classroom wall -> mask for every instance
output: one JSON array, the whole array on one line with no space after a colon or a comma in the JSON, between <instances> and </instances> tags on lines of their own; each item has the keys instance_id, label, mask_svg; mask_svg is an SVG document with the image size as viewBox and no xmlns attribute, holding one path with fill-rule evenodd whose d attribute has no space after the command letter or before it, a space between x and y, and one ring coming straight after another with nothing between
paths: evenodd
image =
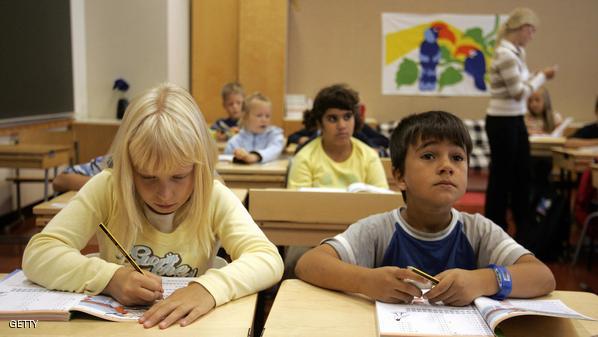
<instances>
[{"instance_id":1,"label":"classroom wall","mask_svg":"<svg viewBox=\"0 0 598 337\"><path fill-rule=\"evenodd\" d=\"M189 0L87 0L74 6L74 21L78 30L73 32L75 44L73 48L76 66L75 85L80 91L76 96L77 118L115 118L117 101L122 96L111 88L116 78L124 78L131 85L125 97L131 99L146 89L165 81L173 82L189 89Z\"/></svg>"},{"instance_id":2,"label":"classroom wall","mask_svg":"<svg viewBox=\"0 0 598 337\"><path fill-rule=\"evenodd\" d=\"M319 88L334 82L346 82L358 90L367 107L368 117L375 117L380 122L398 119L409 113L434 109L442 109L454 112L465 118L484 118L488 98L462 97L383 96L381 86L381 16L382 12L478 14L507 14L516 6L527 6L536 11L542 20L534 40L527 48L529 69L536 70L554 64L559 64L560 70L555 79L548 84L554 107L564 115L573 116L577 122L594 120L594 103L598 94L598 36L595 32L596 22L598 18L598 0L578 0L565 2L557 0L499 1L453 0L449 2L440 0L367 0L295 0L291 3L289 17L287 93L299 93L314 97Z\"/></svg>"}]
</instances>

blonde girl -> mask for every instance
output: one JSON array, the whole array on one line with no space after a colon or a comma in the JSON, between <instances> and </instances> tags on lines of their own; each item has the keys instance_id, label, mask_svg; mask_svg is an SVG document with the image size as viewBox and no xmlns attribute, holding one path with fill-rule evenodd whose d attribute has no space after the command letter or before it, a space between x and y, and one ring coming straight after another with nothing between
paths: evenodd
<instances>
[{"instance_id":1,"label":"blonde girl","mask_svg":"<svg viewBox=\"0 0 598 337\"><path fill-rule=\"evenodd\" d=\"M163 84L144 93L129 106L111 149L114 166L93 177L61 212L57 214L43 231L32 238L24 252L23 269L29 279L47 288L91 294L105 293L126 305L153 304L139 321L147 328L158 324L161 329L176 323L186 326L216 306L271 286L281 278L282 262L274 245L268 241L234 194L213 177L216 150L201 112L188 92L174 84ZM145 271L141 274L125 264L125 259L97 227L103 222ZM162 297L161 276L185 276L195 278L187 287L178 290L162 301L154 302ZM233 262L219 269L211 268L220 243L230 255ZM88 257L79 253L95 234L98 239L100 257Z\"/></svg>"}]
</instances>

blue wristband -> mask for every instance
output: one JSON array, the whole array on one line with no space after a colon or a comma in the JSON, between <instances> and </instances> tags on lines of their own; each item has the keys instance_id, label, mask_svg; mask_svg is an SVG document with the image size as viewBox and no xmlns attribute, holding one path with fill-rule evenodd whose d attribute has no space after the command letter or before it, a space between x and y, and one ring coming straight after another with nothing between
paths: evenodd
<instances>
[{"instance_id":1,"label":"blue wristband","mask_svg":"<svg viewBox=\"0 0 598 337\"><path fill-rule=\"evenodd\" d=\"M512 290L512 281L510 273L505 266L491 264L487 266L495 271L497 282L498 282L499 290L496 294L490 297L496 300L503 300L508 297Z\"/></svg>"}]
</instances>

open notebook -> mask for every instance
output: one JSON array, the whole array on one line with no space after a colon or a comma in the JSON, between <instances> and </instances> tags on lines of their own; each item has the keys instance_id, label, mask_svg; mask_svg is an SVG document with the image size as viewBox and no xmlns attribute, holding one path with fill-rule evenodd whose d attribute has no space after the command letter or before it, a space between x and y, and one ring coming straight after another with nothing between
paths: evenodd
<instances>
[{"instance_id":1,"label":"open notebook","mask_svg":"<svg viewBox=\"0 0 598 337\"><path fill-rule=\"evenodd\" d=\"M376 314L378 322L379 336L494 336L494 330L499 323L509 318L524 315L539 315L588 320L595 320L571 309L559 300L511 299L498 301L485 297L480 297L475 300L473 305L458 307L429 304L425 299L417 299L411 304L392 304L376 301Z\"/></svg>"},{"instance_id":2,"label":"open notebook","mask_svg":"<svg viewBox=\"0 0 598 337\"><path fill-rule=\"evenodd\" d=\"M77 311L89 314L110 321L137 321L149 307L144 306L136 307L123 306L111 297L102 295L90 296L83 294L49 290L29 281L21 270L15 270L0 282L0 319L6 320L17 319L29 319L49 321L66 321L70 319L71 312ZM177 289L186 286L193 278L162 277L165 299Z\"/></svg>"}]
</instances>

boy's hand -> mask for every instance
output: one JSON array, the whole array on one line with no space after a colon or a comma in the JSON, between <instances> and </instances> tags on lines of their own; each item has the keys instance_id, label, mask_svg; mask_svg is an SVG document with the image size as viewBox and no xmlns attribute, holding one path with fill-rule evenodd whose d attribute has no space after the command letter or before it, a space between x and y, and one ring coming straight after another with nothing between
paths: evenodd
<instances>
[{"instance_id":1,"label":"boy's hand","mask_svg":"<svg viewBox=\"0 0 598 337\"><path fill-rule=\"evenodd\" d=\"M120 267L114 274L102 293L108 294L122 304L126 306L152 304L153 302L162 298L163 291L161 277L146 271L142 274L129 267Z\"/></svg>"},{"instance_id":2,"label":"boy's hand","mask_svg":"<svg viewBox=\"0 0 598 337\"><path fill-rule=\"evenodd\" d=\"M419 297L423 294L418 287L404 281L405 279L409 279L424 283L427 281L410 270L388 266L374 269L370 271L363 285L363 291L360 292L377 300L392 303L410 303L414 297Z\"/></svg>"},{"instance_id":3,"label":"boy's hand","mask_svg":"<svg viewBox=\"0 0 598 337\"><path fill-rule=\"evenodd\" d=\"M236 148L233 153L235 158L239 160L249 164L258 162L260 158L257 154L247 152L245 149L241 148Z\"/></svg>"},{"instance_id":4,"label":"boy's hand","mask_svg":"<svg viewBox=\"0 0 598 337\"><path fill-rule=\"evenodd\" d=\"M215 134L217 142L218 141L223 142L228 140L228 137L226 133L220 130L217 130Z\"/></svg>"},{"instance_id":5,"label":"boy's hand","mask_svg":"<svg viewBox=\"0 0 598 337\"><path fill-rule=\"evenodd\" d=\"M143 324L146 329L158 324L160 329L164 329L170 326L174 323L179 322L180 326L187 326L206 313L215 307L215 301L211 294L201 285L195 282L191 282L188 286L177 290L166 299L155 304L139 319L139 323Z\"/></svg>"},{"instance_id":6,"label":"boy's hand","mask_svg":"<svg viewBox=\"0 0 598 337\"><path fill-rule=\"evenodd\" d=\"M497 281L493 271L489 269L468 270L458 269L450 269L441 273L436 276L441 282L424 295L432 303L442 301L445 305L464 306L472 303L475 298L486 295L496 293L494 289L498 289Z\"/></svg>"}]
</instances>

